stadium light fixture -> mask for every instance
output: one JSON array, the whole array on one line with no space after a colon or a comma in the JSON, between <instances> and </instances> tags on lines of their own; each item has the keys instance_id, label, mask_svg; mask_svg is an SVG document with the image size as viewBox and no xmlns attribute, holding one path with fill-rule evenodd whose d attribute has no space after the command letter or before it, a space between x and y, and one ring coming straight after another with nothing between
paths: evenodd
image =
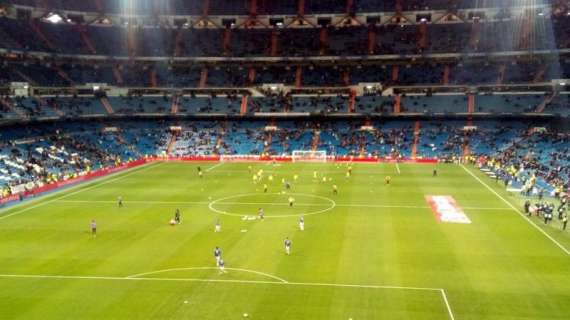
<instances>
[{"instance_id":1,"label":"stadium light fixture","mask_svg":"<svg viewBox=\"0 0 570 320\"><path fill-rule=\"evenodd\" d=\"M50 13L45 17L45 21L46 20L50 22L55 24L60 23L63 19L59 14L55 13Z\"/></svg>"},{"instance_id":2,"label":"stadium light fixture","mask_svg":"<svg viewBox=\"0 0 570 320\"><path fill-rule=\"evenodd\" d=\"M561 82L560 84L561 86L565 86L566 84L566 82Z\"/></svg>"}]
</instances>

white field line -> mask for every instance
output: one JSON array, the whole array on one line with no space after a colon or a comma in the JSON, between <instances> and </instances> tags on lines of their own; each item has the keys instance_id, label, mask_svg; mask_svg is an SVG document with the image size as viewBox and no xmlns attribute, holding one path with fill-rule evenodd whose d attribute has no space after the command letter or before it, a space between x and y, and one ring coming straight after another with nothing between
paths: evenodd
<instances>
[{"instance_id":1,"label":"white field line","mask_svg":"<svg viewBox=\"0 0 570 320\"><path fill-rule=\"evenodd\" d=\"M159 201L129 200L127 201L123 200L123 205L132 204L156 204L158 205L163 204L167 205L170 204L174 205L193 204L198 204L207 205L211 202L201 201ZM58 200L57 203L85 203L89 204L90 203L94 204L98 203L107 204L117 204L117 201L105 200Z\"/></svg>"},{"instance_id":2,"label":"white field line","mask_svg":"<svg viewBox=\"0 0 570 320\"><path fill-rule=\"evenodd\" d=\"M214 169L224 164L224 162L219 162L219 163L213 166L209 167L204 171L209 172Z\"/></svg>"},{"instance_id":3,"label":"white field line","mask_svg":"<svg viewBox=\"0 0 570 320\"><path fill-rule=\"evenodd\" d=\"M401 174L400 168L398 162L395 163L398 174Z\"/></svg>"},{"instance_id":4,"label":"white field line","mask_svg":"<svg viewBox=\"0 0 570 320\"><path fill-rule=\"evenodd\" d=\"M80 280L107 280L130 281L164 281L187 282L211 282L234 283L270 284L284 284L286 283L275 281L242 280L222 279L191 278L145 278L139 277L135 278L131 277L103 276L78 276L56 275L49 275L9 274L0 274L0 278L20 278L39 279Z\"/></svg>"},{"instance_id":5,"label":"white field line","mask_svg":"<svg viewBox=\"0 0 570 320\"><path fill-rule=\"evenodd\" d=\"M398 208L421 209L430 209L430 206L406 205L387 205L365 204L338 204L337 202L336 207L369 208ZM161 204L170 205L182 205L186 204L191 205L208 205L212 202L196 201L154 201L135 200L131 201L125 201L124 204L155 204L159 205ZM289 206L289 203L263 202L217 202L218 205L259 205L282 206ZM59 203L98 203L111 204L115 205L117 201L107 200L58 200ZM471 210L511 210L507 207L461 207L462 209ZM295 203L295 206L300 207L325 206L325 204Z\"/></svg>"},{"instance_id":6,"label":"white field line","mask_svg":"<svg viewBox=\"0 0 570 320\"><path fill-rule=\"evenodd\" d=\"M255 284L281 285L286 286L305 286L326 287L349 288L376 289L389 289L400 290L419 291L440 292L444 304L450 319L455 320L448 300L444 290L440 288L418 287L383 285L367 285L351 284L304 282L295 282L279 281L240 280L226 279L211 279L189 278L155 278L133 277L89 276L44 275L12 274L0 274L0 278L42 279L67 280L98 280L121 281L141 281L184 282L197 282L220 283Z\"/></svg>"},{"instance_id":7,"label":"white field line","mask_svg":"<svg viewBox=\"0 0 570 320\"><path fill-rule=\"evenodd\" d=\"M447 295L444 289L440 289L441 294L450 318L451 320L455 320L455 318L448 300Z\"/></svg>"},{"instance_id":8,"label":"white field line","mask_svg":"<svg viewBox=\"0 0 570 320\"><path fill-rule=\"evenodd\" d=\"M442 289L440 288L416 287L401 286L383 285L368 285L350 284L328 283L303 282L302 282L288 282L287 285L302 286L318 286L331 287L354 288L358 288L381 289L390 289L403 290L426 291L439 291Z\"/></svg>"},{"instance_id":9,"label":"white field line","mask_svg":"<svg viewBox=\"0 0 570 320\"><path fill-rule=\"evenodd\" d=\"M150 275L162 273L175 271L198 270L219 270L219 267L185 267L181 268L176 268L166 269L148 272L131 275L126 278L137 278ZM255 274L270 278L278 281L284 283L289 282L284 279L270 274L258 271L248 269L238 268L225 268L225 270L242 272Z\"/></svg>"},{"instance_id":10,"label":"white field line","mask_svg":"<svg viewBox=\"0 0 570 320\"><path fill-rule=\"evenodd\" d=\"M570 251L541 228L538 226L518 209L514 205L499 194L493 189L474 174L463 165L461 165L462 168L482 185L485 187L506 204L514 211L525 220L533 227L541 233L550 240L564 252L568 255L570 255Z\"/></svg>"},{"instance_id":11,"label":"white field line","mask_svg":"<svg viewBox=\"0 0 570 320\"><path fill-rule=\"evenodd\" d=\"M382 167L376 167L379 169L377 171L371 170L359 170L357 167L356 169L353 167L352 175L380 175L383 180L384 176L383 174L384 172ZM346 175L346 168L342 166L339 168L331 168L332 171L326 172L325 176L332 176L339 175L343 177ZM220 169L215 172L224 173L230 173L243 174L249 177L249 171L246 169L239 170L237 169ZM268 170L264 169L264 174L267 173L282 175L290 175L293 173L288 170ZM312 172L313 171L305 173L299 174L299 178L306 177L310 177L310 179L313 179ZM381 164L392 165L391 163L383 163ZM252 172L256 172L255 168Z\"/></svg>"},{"instance_id":12,"label":"white field line","mask_svg":"<svg viewBox=\"0 0 570 320\"><path fill-rule=\"evenodd\" d=\"M86 185L93 184L92 186L85 188L69 193L63 195L47 201L43 201L31 206L16 211L10 214L0 216L0 220L6 219L6 218L21 214L36 208L64 199L73 195L99 187L113 182L118 181L135 174L146 171L152 168L158 167L161 163L157 165L152 165L155 163L150 163L147 167L140 170L133 171L131 172L112 179L102 181L98 179L87 183ZM79 185L72 187L73 189L85 186L86 184L80 183ZM69 191L69 189L64 189L55 192L58 193L65 191ZM136 167L128 170L133 170L141 167ZM42 200L40 197L38 200ZM121 172L124 173L125 171Z\"/></svg>"},{"instance_id":13,"label":"white field line","mask_svg":"<svg viewBox=\"0 0 570 320\"><path fill-rule=\"evenodd\" d=\"M278 284L296 286L315 286L336 287L359 288L384 289L412 290L417 291L437 291L441 292L442 288L417 287L382 285L367 285L351 284L329 283L305 282L293 282L273 281L244 280L224 279L180 278L174 278L154 277L150 278L144 277L136 277L98 276L80 276L58 275L41 275L19 274L0 274L0 278L4 278L57 279L68 279L72 280L76 279L97 280L113 280L136 281L164 281L197 282L219 282L242 283Z\"/></svg>"}]
</instances>

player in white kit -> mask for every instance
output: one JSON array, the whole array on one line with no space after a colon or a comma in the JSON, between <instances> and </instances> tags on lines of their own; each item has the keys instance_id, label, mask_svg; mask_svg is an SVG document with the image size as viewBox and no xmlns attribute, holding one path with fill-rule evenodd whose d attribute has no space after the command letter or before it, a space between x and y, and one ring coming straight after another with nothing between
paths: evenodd
<instances>
[{"instance_id":1,"label":"player in white kit","mask_svg":"<svg viewBox=\"0 0 570 320\"><path fill-rule=\"evenodd\" d=\"M284 242L286 254L289 255L290 255L291 251L291 247L292 243L287 237Z\"/></svg>"}]
</instances>

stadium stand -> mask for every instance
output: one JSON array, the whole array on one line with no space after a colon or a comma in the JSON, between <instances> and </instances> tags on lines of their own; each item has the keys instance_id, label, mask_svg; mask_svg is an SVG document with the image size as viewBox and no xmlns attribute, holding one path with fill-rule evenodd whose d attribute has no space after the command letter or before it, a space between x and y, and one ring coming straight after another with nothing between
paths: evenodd
<instances>
[{"instance_id":1,"label":"stadium stand","mask_svg":"<svg viewBox=\"0 0 570 320\"><path fill-rule=\"evenodd\" d=\"M570 194L570 0L0 0L0 298L0 319L163 319L568 319L570 235L567 230Z\"/></svg>"},{"instance_id":2,"label":"stadium stand","mask_svg":"<svg viewBox=\"0 0 570 320\"><path fill-rule=\"evenodd\" d=\"M533 16L501 1L402 1L303 1L304 7L292 1L260 1L254 6L248 1L209 0L207 7L201 1L144 2L130 8L131 20L120 16L127 9L113 1L44 1L45 10L37 8L34 0L9 1L0 17L0 132L3 138L0 168L4 187L38 181L47 182L145 156L232 155L290 155L293 150L326 150L328 154L340 156L419 159L436 158L442 161L457 161L475 156L489 157L536 172L546 184L568 183L568 134L561 128L570 115L567 81L570 77L570 20L563 7L538 2ZM162 15L162 20L137 16L148 11ZM534 127L546 127L546 133L531 133ZM24 122L26 130L16 130Z\"/></svg>"}]
</instances>

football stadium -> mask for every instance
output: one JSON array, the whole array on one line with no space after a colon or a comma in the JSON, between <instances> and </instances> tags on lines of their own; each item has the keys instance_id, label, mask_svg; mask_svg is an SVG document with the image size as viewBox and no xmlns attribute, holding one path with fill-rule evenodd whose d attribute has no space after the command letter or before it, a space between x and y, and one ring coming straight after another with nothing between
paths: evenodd
<instances>
[{"instance_id":1,"label":"football stadium","mask_svg":"<svg viewBox=\"0 0 570 320\"><path fill-rule=\"evenodd\" d=\"M570 319L570 228L568 224L570 188L570 2L563 0L0 0L0 319L276 319L543 320Z\"/></svg>"}]
</instances>

